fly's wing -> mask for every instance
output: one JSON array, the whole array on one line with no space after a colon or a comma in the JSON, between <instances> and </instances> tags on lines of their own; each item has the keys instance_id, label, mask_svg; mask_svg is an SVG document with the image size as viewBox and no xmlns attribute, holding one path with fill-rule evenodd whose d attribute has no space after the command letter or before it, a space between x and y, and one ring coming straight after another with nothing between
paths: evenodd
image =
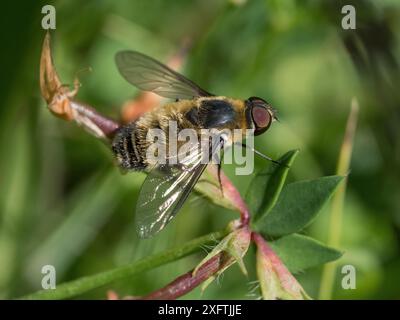
<instances>
[{"instance_id":1,"label":"fly's wing","mask_svg":"<svg viewBox=\"0 0 400 320\"><path fill-rule=\"evenodd\" d=\"M150 171L141 188L136 208L136 218L138 235L142 238L147 238L162 230L171 220L177 213L182 206L202 174L211 158L211 155L216 153L220 144L219 140L211 143L206 155L203 147L199 149L199 144L191 150L188 157L179 163L174 165L166 164L158 164Z\"/></svg>"},{"instance_id":2,"label":"fly's wing","mask_svg":"<svg viewBox=\"0 0 400 320\"><path fill-rule=\"evenodd\" d=\"M127 81L142 90L153 92L163 97L174 99L192 99L195 97L208 96L212 96L212 95L198 86L190 80L154 59L138 52L134 51L119 51L115 57L116 63L120 73Z\"/></svg>"}]
</instances>

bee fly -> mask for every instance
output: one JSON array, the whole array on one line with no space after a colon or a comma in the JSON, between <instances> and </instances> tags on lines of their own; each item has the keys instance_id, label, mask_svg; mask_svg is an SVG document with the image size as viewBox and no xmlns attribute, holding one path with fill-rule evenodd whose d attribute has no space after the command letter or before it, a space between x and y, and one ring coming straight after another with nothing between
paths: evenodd
<instances>
[{"instance_id":1,"label":"bee fly","mask_svg":"<svg viewBox=\"0 0 400 320\"><path fill-rule=\"evenodd\" d=\"M191 161L174 165L155 163L146 158L146 151L149 146L146 136L150 129L157 128L168 134L170 120L175 121L179 130L188 128L196 130L205 129L244 129L254 129L254 136L264 133L276 118L274 109L264 99L253 97L243 100L220 96L216 96L202 89L190 80L154 59L135 51L121 51L116 54L116 63L120 73L126 80L141 90L150 91L166 98L170 98L176 100L143 115L133 122L121 127L117 132L112 143L112 148L120 167L127 170L146 170L148 174L141 188L136 208L136 217L139 236L143 238L149 237L162 230L165 226L178 212L208 164L199 161L199 157L192 157ZM258 154L272 161L271 159L252 149Z\"/></svg>"}]
</instances>

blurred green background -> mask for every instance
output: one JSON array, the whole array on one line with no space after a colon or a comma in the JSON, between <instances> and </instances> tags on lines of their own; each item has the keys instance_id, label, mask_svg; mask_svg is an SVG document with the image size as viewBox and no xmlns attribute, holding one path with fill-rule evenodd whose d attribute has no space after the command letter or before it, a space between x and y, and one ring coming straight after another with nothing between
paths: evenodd
<instances>
[{"instance_id":1,"label":"blurred green background","mask_svg":"<svg viewBox=\"0 0 400 320\"><path fill-rule=\"evenodd\" d=\"M334 174L352 96L359 98L360 115L346 197L341 248L346 252L338 265L353 264L357 271L357 290L342 290L339 271L333 298L358 299L400 298L400 74L400 2L393 0L368 1L240 0L188 1L184 0L82 1L53 1L57 11L57 30L51 34L55 64L63 81L71 83L77 71L90 66L93 72L79 75L83 85L77 98L118 119L121 104L138 92L118 75L113 56L119 49L134 49L166 61L188 37L192 43L183 73L206 89L219 94L236 97L260 96L271 102L279 111L280 120L264 135L256 139L257 149L275 158L290 149L300 148L300 153L290 173L289 181ZM193 194L182 211L166 230L150 240L140 240L136 237L133 211L143 175L138 173L123 175L113 165L112 156L107 147L74 125L53 117L47 109L39 91L39 62L41 46L45 33L41 28L41 1L17 2L5 3L0 28L3 37L0 58L2 65L0 123L0 298L10 298L41 289L41 267L49 263L55 266L59 283L122 265L223 227L238 214L215 206ZM106 290L113 289L121 295L142 295L164 285L196 265L203 255L197 254L136 277L85 294L82 298L105 298ZM245 262L251 274L247 280L235 266L205 291L202 298L250 298L251 281L255 281L254 250L250 250ZM318 297L321 269L316 267L296 276L312 297ZM329 206L304 233L326 242ZM341 29L341 6L354 3L357 11L357 30ZM234 177L233 166L224 166L226 171L244 195L251 176ZM196 289L184 298L201 298L200 290ZM257 168L270 165L257 158Z\"/></svg>"}]
</instances>

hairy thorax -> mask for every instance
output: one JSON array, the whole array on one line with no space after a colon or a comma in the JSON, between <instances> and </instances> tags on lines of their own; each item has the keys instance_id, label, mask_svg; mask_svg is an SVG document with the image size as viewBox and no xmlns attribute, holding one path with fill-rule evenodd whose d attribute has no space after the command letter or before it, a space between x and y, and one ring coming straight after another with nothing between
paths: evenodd
<instances>
[{"instance_id":1,"label":"hairy thorax","mask_svg":"<svg viewBox=\"0 0 400 320\"><path fill-rule=\"evenodd\" d=\"M184 129L193 129L199 136L202 129L245 129L249 128L249 123L245 116L243 101L221 97L207 97L190 100L181 100L170 103L146 113L135 121L124 126L119 129L112 143L112 147L118 163L121 168L128 170L143 170L154 164L146 155L147 150L154 141L149 135L150 130L160 130L164 133L166 150L169 154L168 146L171 133L175 139L177 133ZM185 141L178 141L177 144L178 149Z\"/></svg>"}]
</instances>

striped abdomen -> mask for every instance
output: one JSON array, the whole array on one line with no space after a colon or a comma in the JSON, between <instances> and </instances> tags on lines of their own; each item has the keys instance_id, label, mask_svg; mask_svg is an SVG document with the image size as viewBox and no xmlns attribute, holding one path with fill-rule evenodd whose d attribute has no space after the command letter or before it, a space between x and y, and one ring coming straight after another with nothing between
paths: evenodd
<instances>
[{"instance_id":1,"label":"striped abdomen","mask_svg":"<svg viewBox=\"0 0 400 320\"><path fill-rule=\"evenodd\" d=\"M116 156L119 166L124 169L131 170L142 170L146 168L143 157L140 151L139 145L137 140L138 138L135 131L136 127L135 123L131 123L120 128L113 139L112 146L113 151Z\"/></svg>"}]
</instances>

